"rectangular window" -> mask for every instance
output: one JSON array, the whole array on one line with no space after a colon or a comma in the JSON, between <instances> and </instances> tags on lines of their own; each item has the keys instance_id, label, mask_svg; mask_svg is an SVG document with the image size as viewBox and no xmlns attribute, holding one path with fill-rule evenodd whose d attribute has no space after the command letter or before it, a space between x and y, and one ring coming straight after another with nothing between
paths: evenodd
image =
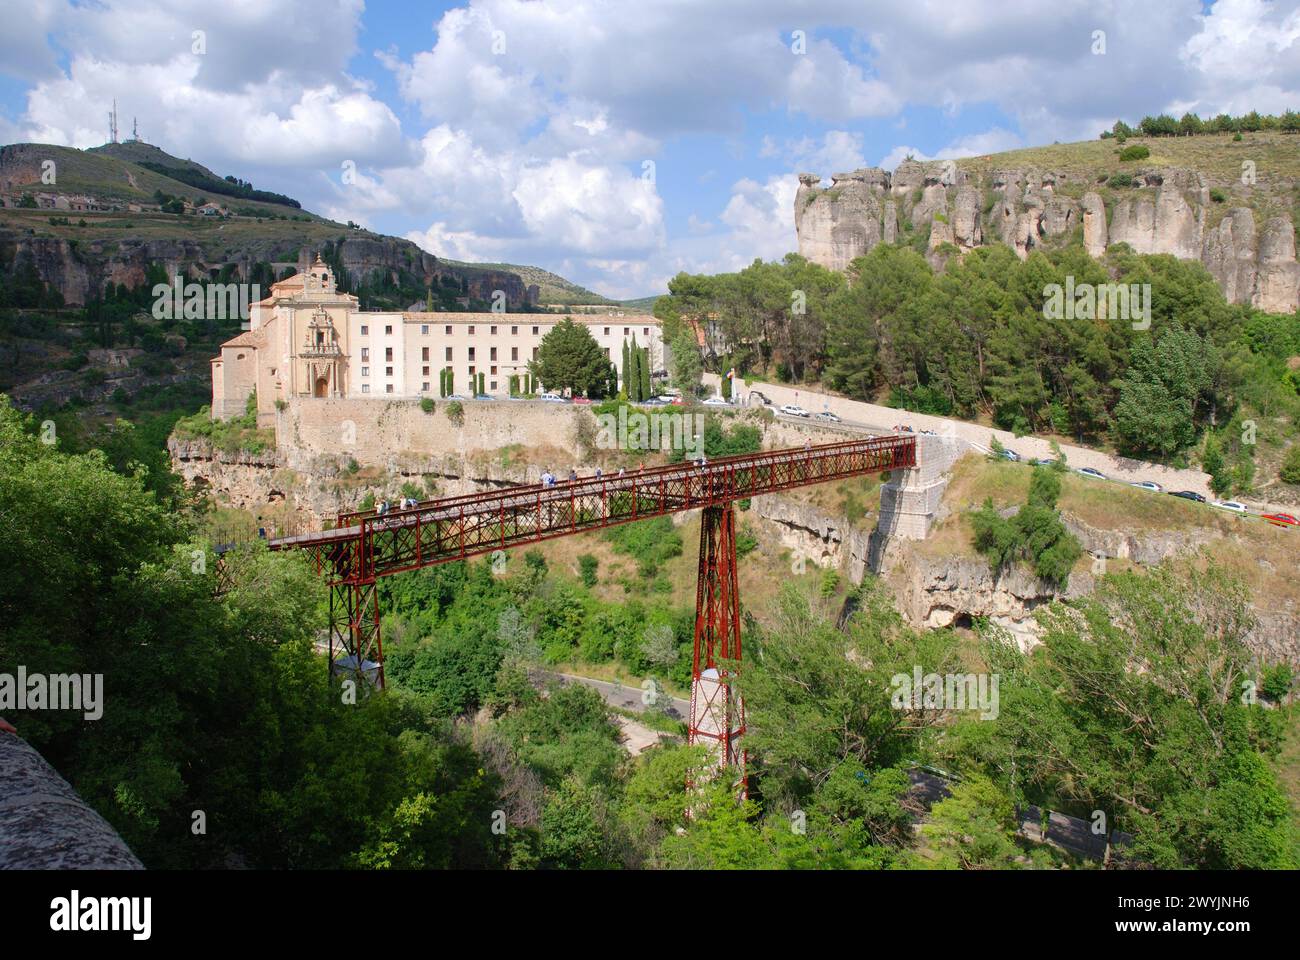
<instances>
[{"instance_id":1,"label":"rectangular window","mask_svg":"<svg viewBox=\"0 0 1300 960\"><path fill-rule=\"evenodd\" d=\"M369 393L370 389L370 384L361 384L361 392L364 394Z\"/></svg>"},{"instance_id":2,"label":"rectangular window","mask_svg":"<svg viewBox=\"0 0 1300 960\"><path fill-rule=\"evenodd\" d=\"M497 367L493 364L490 368L490 374L494 376L497 374Z\"/></svg>"},{"instance_id":3,"label":"rectangular window","mask_svg":"<svg viewBox=\"0 0 1300 960\"><path fill-rule=\"evenodd\" d=\"M475 328L474 325L468 325L468 335L473 336L475 332Z\"/></svg>"},{"instance_id":4,"label":"rectangular window","mask_svg":"<svg viewBox=\"0 0 1300 960\"><path fill-rule=\"evenodd\" d=\"M421 326L421 335L428 335L429 331L429 327L426 323ZM427 384L426 387L427 390Z\"/></svg>"},{"instance_id":5,"label":"rectangular window","mask_svg":"<svg viewBox=\"0 0 1300 960\"><path fill-rule=\"evenodd\" d=\"M626 338L630 333L630 328L626 327L624 329L624 334L623 334Z\"/></svg>"},{"instance_id":6,"label":"rectangular window","mask_svg":"<svg viewBox=\"0 0 1300 960\"><path fill-rule=\"evenodd\" d=\"M604 351L605 355L608 360L610 357L610 348L605 346Z\"/></svg>"},{"instance_id":7,"label":"rectangular window","mask_svg":"<svg viewBox=\"0 0 1300 960\"><path fill-rule=\"evenodd\" d=\"M495 346L490 348L490 360L495 361L497 358L497 349Z\"/></svg>"},{"instance_id":8,"label":"rectangular window","mask_svg":"<svg viewBox=\"0 0 1300 960\"><path fill-rule=\"evenodd\" d=\"M392 384L387 384L385 388L385 392L390 394L394 392L394 388Z\"/></svg>"},{"instance_id":9,"label":"rectangular window","mask_svg":"<svg viewBox=\"0 0 1300 960\"><path fill-rule=\"evenodd\" d=\"M511 347L511 360L517 362L518 360L518 347Z\"/></svg>"},{"instance_id":10,"label":"rectangular window","mask_svg":"<svg viewBox=\"0 0 1300 960\"><path fill-rule=\"evenodd\" d=\"M385 361L391 362L393 359L393 348L387 347L385 350Z\"/></svg>"},{"instance_id":11,"label":"rectangular window","mask_svg":"<svg viewBox=\"0 0 1300 960\"><path fill-rule=\"evenodd\" d=\"M518 329L517 325L512 325L511 330L511 334L513 335L517 335Z\"/></svg>"},{"instance_id":12,"label":"rectangular window","mask_svg":"<svg viewBox=\"0 0 1300 960\"><path fill-rule=\"evenodd\" d=\"M368 336L368 325L363 324L360 328L360 335L364 336Z\"/></svg>"},{"instance_id":13,"label":"rectangular window","mask_svg":"<svg viewBox=\"0 0 1300 960\"><path fill-rule=\"evenodd\" d=\"M361 371L361 377L369 377L369 366L362 366Z\"/></svg>"},{"instance_id":14,"label":"rectangular window","mask_svg":"<svg viewBox=\"0 0 1300 960\"><path fill-rule=\"evenodd\" d=\"M445 325L445 336L452 336L452 329L453 329L451 325Z\"/></svg>"},{"instance_id":15,"label":"rectangular window","mask_svg":"<svg viewBox=\"0 0 1300 960\"><path fill-rule=\"evenodd\" d=\"M650 327L643 327L643 336L648 338L650 334Z\"/></svg>"},{"instance_id":16,"label":"rectangular window","mask_svg":"<svg viewBox=\"0 0 1300 960\"><path fill-rule=\"evenodd\" d=\"M390 325L385 325L385 335L391 335L393 331L393 327Z\"/></svg>"},{"instance_id":17,"label":"rectangular window","mask_svg":"<svg viewBox=\"0 0 1300 960\"><path fill-rule=\"evenodd\" d=\"M498 385L496 381L490 381L490 391L496 391Z\"/></svg>"},{"instance_id":18,"label":"rectangular window","mask_svg":"<svg viewBox=\"0 0 1300 960\"><path fill-rule=\"evenodd\" d=\"M361 358L362 362L367 362L369 359L369 350L366 346L361 349Z\"/></svg>"},{"instance_id":19,"label":"rectangular window","mask_svg":"<svg viewBox=\"0 0 1300 960\"><path fill-rule=\"evenodd\" d=\"M385 368L385 377L393 377L393 367L389 366Z\"/></svg>"},{"instance_id":20,"label":"rectangular window","mask_svg":"<svg viewBox=\"0 0 1300 960\"><path fill-rule=\"evenodd\" d=\"M430 367L426 365L422 367L422 375L429 375L430 371Z\"/></svg>"},{"instance_id":21,"label":"rectangular window","mask_svg":"<svg viewBox=\"0 0 1300 960\"><path fill-rule=\"evenodd\" d=\"M605 336L609 336L610 334L610 327L604 327L603 330L603 335Z\"/></svg>"},{"instance_id":22,"label":"rectangular window","mask_svg":"<svg viewBox=\"0 0 1300 960\"><path fill-rule=\"evenodd\" d=\"M475 352L476 354L476 349L473 347L468 347L468 359L472 361L476 359Z\"/></svg>"},{"instance_id":23,"label":"rectangular window","mask_svg":"<svg viewBox=\"0 0 1300 960\"><path fill-rule=\"evenodd\" d=\"M539 332L539 327L537 326L533 326L532 329L532 335L536 336Z\"/></svg>"},{"instance_id":24,"label":"rectangular window","mask_svg":"<svg viewBox=\"0 0 1300 960\"><path fill-rule=\"evenodd\" d=\"M469 371L469 376L471 377L475 376L475 367L471 365L468 369Z\"/></svg>"},{"instance_id":25,"label":"rectangular window","mask_svg":"<svg viewBox=\"0 0 1300 960\"><path fill-rule=\"evenodd\" d=\"M490 325L490 335L496 336L497 332L497 325Z\"/></svg>"},{"instance_id":26,"label":"rectangular window","mask_svg":"<svg viewBox=\"0 0 1300 960\"><path fill-rule=\"evenodd\" d=\"M445 348L445 360L450 362L453 358L452 347L449 346Z\"/></svg>"},{"instance_id":27,"label":"rectangular window","mask_svg":"<svg viewBox=\"0 0 1300 960\"><path fill-rule=\"evenodd\" d=\"M430 358L430 347L422 347L422 361L428 361Z\"/></svg>"},{"instance_id":28,"label":"rectangular window","mask_svg":"<svg viewBox=\"0 0 1300 960\"><path fill-rule=\"evenodd\" d=\"M422 382L422 392L429 392L430 388L430 382Z\"/></svg>"},{"instance_id":29,"label":"rectangular window","mask_svg":"<svg viewBox=\"0 0 1300 960\"><path fill-rule=\"evenodd\" d=\"M538 355L538 347L534 346L532 349L532 359L537 359Z\"/></svg>"}]
</instances>

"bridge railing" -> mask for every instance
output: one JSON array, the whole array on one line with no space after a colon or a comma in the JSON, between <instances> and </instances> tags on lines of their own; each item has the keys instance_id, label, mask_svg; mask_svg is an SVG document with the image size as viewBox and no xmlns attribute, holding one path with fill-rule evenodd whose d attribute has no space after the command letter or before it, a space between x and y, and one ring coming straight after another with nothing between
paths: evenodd
<instances>
[{"instance_id":1,"label":"bridge railing","mask_svg":"<svg viewBox=\"0 0 1300 960\"><path fill-rule=\"evenodd\" d=\"M359 575L367 579L562 536L684 510L722 504L780 490L880 471L915 466L915 437L876 437L854 441L724 458L702 464L682 463L641 470L619 476L586 477L549 486L535 484L441 500L383 515L364 514L347 526L282 545L320 549L321 544L358 540L355 568Z\"/></svg>"}]
</instances>

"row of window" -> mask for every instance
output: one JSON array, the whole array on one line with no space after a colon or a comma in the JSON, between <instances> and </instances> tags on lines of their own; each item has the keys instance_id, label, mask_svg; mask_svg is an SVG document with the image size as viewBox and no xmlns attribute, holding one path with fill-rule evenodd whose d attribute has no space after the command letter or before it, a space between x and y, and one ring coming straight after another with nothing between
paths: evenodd
<instances>
[{"instance_id":1,"label":"row of window","mask_svg":"<svg viewBox=\"0 0 1300 960\"><path fill-rule=\"evenodd\" d=\"M368 363L370 359L370 349L364 346L361 350L361 363ZM519 362L519 348L512 346L510 360L514 362ZM430 348L424 346L421 353L421 361L430 361ZM498 361L498 347L491 347L489 351L489 360ZM449 346L445 348L445 361L453 361L453 348ZM385 348L385 361L390 362L394 359L392 348ZM473 362L476 358L476 348L468 347L468 359ZM532 350L532 359L537 359L538 353L538 347L534 346ZM606 356L609 356L609 349L606 347Z\"/></svg>"},{"instance_id":2,"label":"row of window","mask_svg":"<svg viewBox=\"0 0 1300 960\"><path fill-rule=\"evenodd\" d=\"M494 392L498 390L498 382L494 380L489 382L488 387L489 391ZM426 393L430 392L430 382L424 381L421 387L421 392ZM364 382L361 386L361 393L366 394L370 393L370 384ZM394 393L394 384L385 384L385 393L391 394ZM474 370L470 367L470 377L474 377Z\"/></svg>"},{"instance_id":3,"label":"row of window","mask_svg":"<svg viewBox=\"0 0 1300 960\"><path fill-rule=\"evenodd\" d=\"M360 336L369 336L369 325L363 324L360 328ZM384 335L393 335L393 325L384 325ZM445 336L453 336L453 325L445 325ZM429 324L421 325L421 335L429 335ZM490 335L497 335L498 329L497 325L490 325ZM631 336L631 327L623 327L623 336ZM468 325L468 335L473 336L475 332L475 325ZM511 325L511 335L518 335L518 325ZM648 338L650 334L650 327L643 327L643 336ZM603 335L609 336L611 332L611 327L603 327ZM537 336L539 332L539 326L532 326L532 335Z\"/></svg>"}]
</instances>

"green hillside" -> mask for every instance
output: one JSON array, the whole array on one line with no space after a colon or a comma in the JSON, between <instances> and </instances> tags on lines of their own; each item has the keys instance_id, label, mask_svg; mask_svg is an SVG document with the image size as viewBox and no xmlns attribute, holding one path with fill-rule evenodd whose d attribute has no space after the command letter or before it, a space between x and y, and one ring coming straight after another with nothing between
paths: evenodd
<instances>
[{"instance_id":1,"label":"green hillside","mask_svg":"<svg viewBox=\"0 0 1300 960\"><path fill-rule=\"evenodd\" d=\"M473 268L495 269L515 273L528 285L536 284L539 289L539 304L557 304L566 305L589 304L614 305L618 303L542 268L505 263L470 263L442 258L447 263L452 265Z\"/></svg>"}]
</instances>

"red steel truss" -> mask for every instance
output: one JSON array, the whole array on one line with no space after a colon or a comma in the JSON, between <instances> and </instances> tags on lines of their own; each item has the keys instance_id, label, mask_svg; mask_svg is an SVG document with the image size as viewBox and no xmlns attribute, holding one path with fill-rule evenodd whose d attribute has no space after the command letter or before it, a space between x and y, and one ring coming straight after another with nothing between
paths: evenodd
<instances>
[{"instance_id":1,"label":"red steel truss","mask_svg":"<svg viewBox=\"0 0 1300 960\"><path fill-rule=\"evenodd\" d=\"M703 463L687 462L547 486L534 484L430 501L380 516L373 511L341 514L334 529L269 540L271 550L305 550L318 573L326 577L330 587L330 659L335 669L345 669L382 687L382 645L375 583L377 578L517 546L692 509L703 509L696 620L690 740L716 739L722 763L740 768L743 782L744 754L734 742L745 731L743 704L733 697L729 681L741 660L739 597L737 592L733 502L782 490L916 465L916 436L883 436L724 458Z\"/></svg>"},{"instance_id":2,"label":"red steel truss","mask_svg":"<svg viewBox=\"0 0 1300 960\"><path fill-rule=\"evenodd\" d=\"M734 768L739 777L741 799L747 794L745 751L736 744L745 731L744 704L730 682L742 660L739 596L736 564L734 507L729 504L705 507L702 517L698 571L693 662L688 743L711 741L717 745L716 760L721 766Z\"/></svg>"}]
</instances>

